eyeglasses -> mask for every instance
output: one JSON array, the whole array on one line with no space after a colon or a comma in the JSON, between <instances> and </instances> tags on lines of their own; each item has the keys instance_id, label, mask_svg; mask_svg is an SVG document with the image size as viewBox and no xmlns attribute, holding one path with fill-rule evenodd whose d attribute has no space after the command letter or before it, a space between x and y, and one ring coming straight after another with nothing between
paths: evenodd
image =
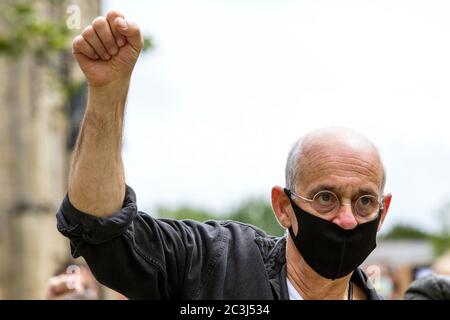
<instances>
[{"instance_id":1,"label":"eyeglasses","mask_svg":"<svg viewBox=\"0 0 450 320\"><path fill-rule=\"evenodd\" d=\"M299 198L307 202L309 202L315 211L322 215L330 215L336 212L341 207L341 202L338 197L333 191L323 190L316 193L312 199L301 196L289 190L287 190L291 199L295 198ZM342 205L351 205L353 213L363 222L372 220L384 207L383 201L372 195L362 195L355 201L350 204L346 203L342 203Z\"/></svg>"}]
</instances>

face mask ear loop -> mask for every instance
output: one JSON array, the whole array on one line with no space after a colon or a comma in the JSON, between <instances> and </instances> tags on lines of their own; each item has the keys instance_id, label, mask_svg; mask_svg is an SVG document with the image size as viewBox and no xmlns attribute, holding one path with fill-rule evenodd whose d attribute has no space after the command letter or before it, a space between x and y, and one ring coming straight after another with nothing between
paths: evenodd
<instances>
[{"instance_id":1,"label":"face mask ear loop","mask_svg":"<svg viewBox=\"0 0 450 320\"><path fill-rule=\"evenodd\" d=\"M289 199L289 200L291 204L291 206L293 205L292 202L291 193L289 189L285 188L283 188L284 192ZM291 237L294 242L296 241L296 237L293 230L292 225L290 228L289 226L289 230L288 228ZM297 218L298 220L298 217Z\"/></svg>"},{"instance_id":2,"label":"face mask ear loop","mask_svg":"<svg viewBox=\"0 0 450 320\"><path fill-rule=\"evenodd\" d=\"M286 194L289 199L290 201L291 199L291 197L292 195L290 190L286 188L283 189L285 194Z\"/></svg>"},{"instance_id":3,"label":"face mask ear loop","mask_svg":"<svg viewBox=\"0 0 450 320\"><path fill-rule=\"evenodd\" d=\"M293 241L295 242L295 236L293 230L292 226L291 228L290 226L289 231L290 235Z\"/></svg>"}]
</instances>

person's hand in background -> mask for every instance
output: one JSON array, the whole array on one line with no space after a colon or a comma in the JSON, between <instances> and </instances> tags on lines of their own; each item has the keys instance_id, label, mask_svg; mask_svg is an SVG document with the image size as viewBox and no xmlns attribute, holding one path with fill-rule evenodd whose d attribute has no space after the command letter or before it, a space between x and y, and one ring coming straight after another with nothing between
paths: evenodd
<instances>
[{"instance_id":1,"label":"person's hand in background","mask_svg":"<svg viewBox=\"0 0 450 320\"><path fill-rule=\"evenodd\" d=\"M74 272L66 272L50 278L47 289L46 296L46 300L97 300L100 296L100 287L90 271L83 267L73 266L72 271Z\"/></svg>"}]
</instances>

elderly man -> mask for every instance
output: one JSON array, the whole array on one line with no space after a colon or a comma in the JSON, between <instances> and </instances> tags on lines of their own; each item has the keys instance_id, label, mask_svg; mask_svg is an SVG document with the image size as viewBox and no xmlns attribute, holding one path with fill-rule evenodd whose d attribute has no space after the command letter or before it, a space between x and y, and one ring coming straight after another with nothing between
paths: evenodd
<instances>
[{"instance_id":1,"label":"elderly man","mask_svg":"<svg viewBox=\"0 0 450 320\"><path fill-rule=\"evenodd\" d=\"M286 188L276 187L272 188L272 206L279 223L289 231L285 237L271 237L255 227L235 222L200 222L157 219L137 211L135 194L131 188L125 185L121 151L121 142L125 102L132 72L143 45L142 36L137 25L126 20L120 13L110 12L106 18L99 17L73 42L73 52L89 83L89 98L70 173L68 194L57 214L59 230L71 240L73 257L83 256L99 281L130 298L179 299L379 299L364 273L358 267L376 246L376 234L385 219L392 195L383 195L385 177L384 168L377 150L372 143L352 131L341 129L323 129L307 135L295 143L289 155L286 167Z\"/></svg>"}]
</instances>

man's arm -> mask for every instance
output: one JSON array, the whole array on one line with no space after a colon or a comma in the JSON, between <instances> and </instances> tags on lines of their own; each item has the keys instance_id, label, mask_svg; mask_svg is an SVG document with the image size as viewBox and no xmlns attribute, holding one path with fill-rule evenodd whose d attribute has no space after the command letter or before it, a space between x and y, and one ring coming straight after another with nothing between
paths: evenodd
<instances>
[{"instance_id":1,"label":"man's arm","mask_svg":"<svg viewBox=\"0 0 450 320\"><path fill-rule=\"evenodd\" d=\"M77 142L69 177L69 199L74 206L81 211L100 217L112 215L122 207L125 194L124 170L121 154L122 134L125 106L131 75L143 45L142 35L137 25L126 21L120 13L110 12L106 18L100 17L84 30L82 34L74 39L73 46L73 53L88 82L89 88L88 104Z\"/></svg>"},{"instance_id":2,"label":"man's arm","mask_svg":"<svg viewBox=\"0 0 450 320\"><path fill-rule=\"evenodd\" d=\"M191 299L199 297L211 270L216 270L215 265L227 260L218 258L226 252L224 244L229 242L226 229L218 223L203 223L154 218L137 210L136 196L132 188L125 186L121 150L123 120L126 98L133 69L143 45L143 39L138 27L130 22L126 25L122 15L112 12L106 18L98 18L74 40L73 52L89 84L89 96L87 108L77 143L69 179L69 194L64 199L57 213L57 229L70 240L72 257L83 256L98 281L132 299L158 299L181 298ZM228 268L218 267L223 272Z\"/></svg>"}]
</instances>

